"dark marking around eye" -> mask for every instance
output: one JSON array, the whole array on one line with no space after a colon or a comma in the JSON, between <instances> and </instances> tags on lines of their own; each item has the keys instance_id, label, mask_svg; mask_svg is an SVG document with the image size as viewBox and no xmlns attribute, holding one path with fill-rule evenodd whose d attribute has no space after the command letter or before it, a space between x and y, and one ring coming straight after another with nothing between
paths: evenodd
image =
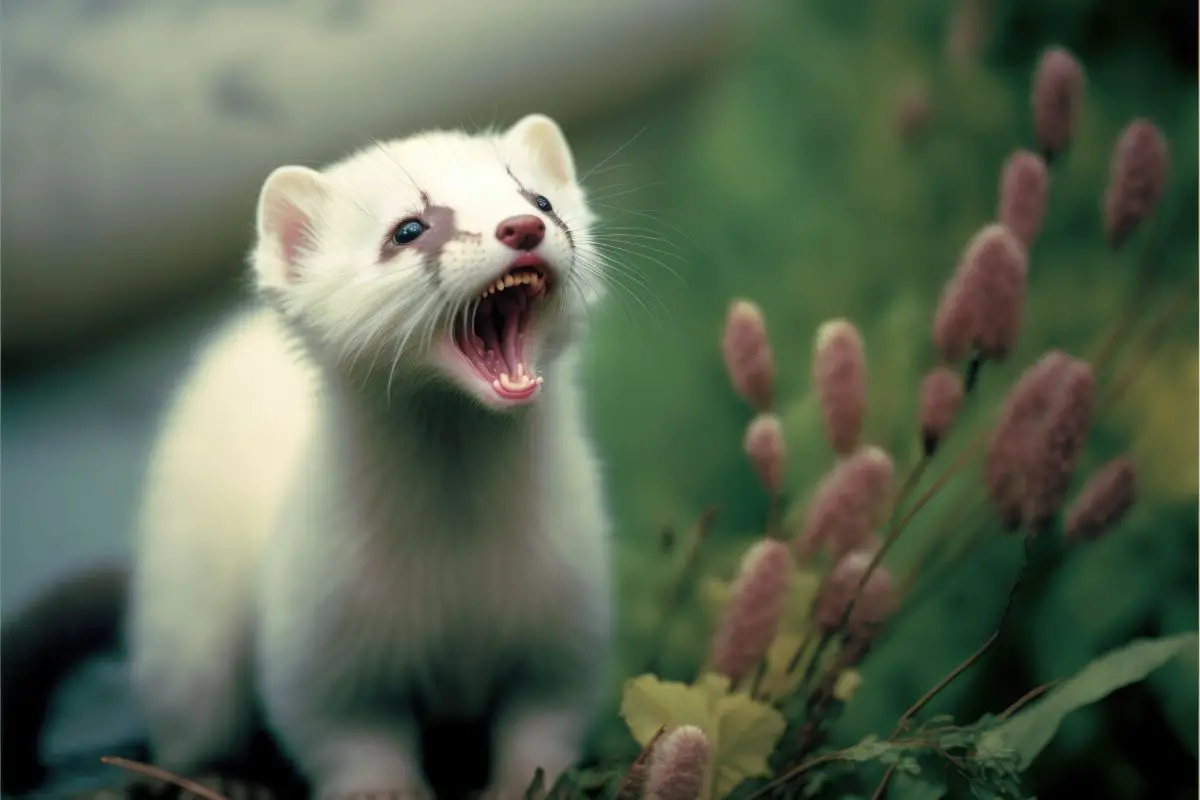
<instances>
[{"instance_id":1,"label":"dark marking around eye","mask_svg":"<svg viewBox=\"0 0 1200 800\"><path fill-rule=\"evenodd\" d=\"M423 207L418 214L405 218L392 227L381 248L379 263L386 263L403 250L415 251L421 255L421 266L437 287L441 285L440 265L443 247L450 241L480 241L481 234L457 230L454 209L447 206L433 204L427 193L421 192L421 199ZM420 232L412 236L418 228Z\"/></svg>"},{"instance_id":2,"label":"dark marking around eye","mask_svg":"<svg viewBox=\"0 0 1200 800\"><path fill-rule=\"evenodd\" d=\"M393 243L399 246L402 246L410 244L420 237L426 230L427 226L423 221L413 218L401 222L394 230L392 236Z\"/></svg>"},{"instance_id":3,"label":"dark marking around eye","mask_svg":"<svg viewBox=\"0 0 1200 800\"><path fill-rule=\"evenodd\" d=\"M574 242L572 232L563 219L554 210L549 200L544 196L530 190L525 187L512 171L510 167L506 169L510 177L517 185L519 191L527 200L546 215L557 226L564 232L570 246L574 248Z\"/></svg>"}]
</instances>

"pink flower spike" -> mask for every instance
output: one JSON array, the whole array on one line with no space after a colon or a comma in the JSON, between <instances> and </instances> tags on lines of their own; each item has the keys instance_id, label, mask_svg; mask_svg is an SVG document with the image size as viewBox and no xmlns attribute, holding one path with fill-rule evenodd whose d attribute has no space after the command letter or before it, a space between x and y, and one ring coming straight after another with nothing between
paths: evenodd
<instances>
[{"instance_id":1,"label":"pink flower spike","mask_svg":"<svg viewBox=\"0 0 1200 800\"><path fill-rule=\"evenodd\" d=\"M762 411L749 424L744 436L743 447L763 487L771 494L777 494L781 490L786 463L786 450L780 421L775 415Z\"/></svg>"},{"instance_id":2,"label":"pink flower spike","mask_svg":"<svg viewBox=\"0 0 1200 800\"><path fill-rule=\"evenodd\" d=\"M997 213L998 221L1010 229L1026 250L1031 247L1041 230L1046 209L1048 186L1048 171L1045 163L1040 157L1028 151L1020 150L1011 155L1003 166L1000 184Z\"/></svg>"},{"instance_id":3,"label":"pink flower spike","mask_svg":"<svg viewBox=\"0 0 1200 800\"><path fill-rule=\"evenodd\" d=\"M876 526L883 521L887 509L894 472L894 463L890 456L879 447L863 448L834 466L818 484L809 503L803 528L793 543L798 560L804 562L815 552L822 549L836 559L853 550L858 549L873 537Z\"/></svg>"},{"instance_id":4,"label":"pink flower spike","mask_svg":"<svg viewBox=\"0 0 1200 800\"><path fill-rule=\"evenodd\" d=\"M645 787L645 797L649 800L697 800L702 796L711 757L709 740L703 730L693 725L685 725L676 728L665 734L654 747L650 760Z\"/></svg>"},{"instance_id":5,"label":"pink flower spike","mask_svg":"<svg viewBox=\"0 0 1200 800\"><path fill-rule=\"evenodd\" d=\"M850 552L840 559L823 583L814 607L814 620L823 633L828 634L836 631L856 594L858 598L847 622L846 631L850 638L860 641L869 640L893 611L893 583L889 572L881 563L873 570L859 594L859 587L877 552L873 548Z\"/></svg>"},{"instance_id":6,"label":"pink flower spike","mask_svg":"<svg viewBox=\"0 0 1200 800\"><path fill-rule=\"evenodd\" d=\"M1100 467L1087 481L1068 510L1064 527L1066 539L1070 542L1095 540L1110 530L1121 521L1136 501L1138 490L1137 468L1129 457L1119 457Z\"/></svg>"},{"instance_id":7,"label":"pink flower spike","mask_svg":"<svg viewBox=\"0 0 1200 800\"><path fill-rule=\"evenodd\" d=\"M1035 532L1043 530L1051 523L1061 507L1091 425L1094 401L1094 376L1090 364L1074 358L1063 370L1052 404L1046 413L1045 422L1032 436L1029 442L1024 485L1024 522Z\"/></svg>"},{"instance_id":8,"label":"pink flower spike","mask_svg":"<svg viewBox=\"0 0 1200 800\"><path fill-rule=\"evenodd\" d=\"M818 329L815 342L812 377L819 398L826 435L835 453L843 456L852 453L858 446L862 431L866 409L866 363L862 339L856 327L847 320L837 319L825 323Z\"/></svg>"},{"instance_id":9,"label":"pink flower spike","mask_svg":"<svg viewBox=\"0 0 1200 800\"><path fill-rule=\"evenodd\" d=\"M1083 69L1075 58L1065 48L1053 47L1043 52L1036 68L1031 95L1031 101L1036 139L1045 158L1049 162L1062 153L1074 135L1082 109L1086 87Z\"/></svg>"},{"instance_id":10,"label":"pink flower spike","mask_svg":"<svg viewBox=\"0 0 1200 800\"><path fill-rule=\"evenodd\" d=\"M970 241L965 251L961 268L963 284L968 295L977 298L978 325L975 331L974 344L983 357L996 361L1004 360L1017 344L1023 316L1027 277L1027 258L1024 248L1009 229L999 224L991 224L979 231Z\"/></svg>"},{"instance_id":11,"label":"pink flower spike","mask_svg":"<svg viewBox=\"0 0 1200 800\"><path fill-rule=\"evenodd\" d=\"M926 457L932 456L952 426L964 396L964 387L962 379L956 371L947 367L939 367L928 373L924 378L921 385L920 412L920 424L923 447Z\"/></svg>"},{"instance_id":12,"label":"pink flower spike","mask_svg":"<svg viewBox=\"0 0 1200 800\"><path fill-rule=\"evenodd\" d=\"M712 643L711 662L714 671L727 677L735 684L745 678L765 656L777 633L785 605L793 562L787 545L778 539L763 539L751 547L743 558L739 573L732 587L730 605Z\"/></svg>"},{"instance_id":13,"label":"pink flower spike","mask_svg":"<svg viewBox=\"0 0 1200 800\"><path fill-rule=\"evenodd\" d=\"M768 339L764 317L758 306L747 300L734 300L729 307L722 342L722 350L727 373L736 392L756 409L760 411L770 410L773 403L774 383L774 365L773 352Z\"/></svg>"},{"instance_id":14,"label":"pink flower spike","mask_svg":"<svg viewBox=\"0 0 1200 800\"><path fill-rule=\"evenodd\" d=\"M1029 447L1053 399L1058 383L1071 362L1071 357L1062 350L1054 349L1047 352L1023 372L1006 396L988 446L984 464L984 475L989 498L1005 529L1014 530L1021 526L1024 477Z\"/></svg>"},{"instance_id":15,"label":"pink flower spike","mask_svg":"<svg viewBox=\"0 0 1200 800\"><path fill-rule=\"evenodd\" d=\"M1169 169L1169 156L1167 142L1157 127L1147 119L1137 119L1126 126L1119 139L1112 158L1110 175L1105 197L1105 227L1110 246L1115 250L1120 249L1128 239L1156 210L1165 190Z\"/></svg>"}]
</instances>

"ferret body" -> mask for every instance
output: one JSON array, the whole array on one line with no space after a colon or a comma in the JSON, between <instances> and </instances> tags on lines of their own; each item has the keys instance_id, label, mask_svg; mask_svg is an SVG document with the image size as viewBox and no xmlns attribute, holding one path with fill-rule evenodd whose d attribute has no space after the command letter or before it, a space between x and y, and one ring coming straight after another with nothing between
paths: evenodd
<instances>
[{"instance_id":1,"label":"ferret body","mask_svg":"<svg viewBox=\"0 0 1200 800\"><path fill-rule=\"evenodd\" d=\"M371 792L421 798L431 791L421 771L422 719L485 719L492 733L489 797L520 798L540 766L549 784L576 760L604 684L611 637L609 526L599 467L585 429L574 351L599 264L589 231L593 223L562 132L549 118L532 114L499 134L432 132L367 148L323 170L284 166L267 178L260 195L252 267L263 305L231 322L206 346L171 404L148 473L132 579L128 631L135 696L149 730L154 764L187 775L241 752L254 728L256 713L320 798Z\"/></svg>"}]
</instances>

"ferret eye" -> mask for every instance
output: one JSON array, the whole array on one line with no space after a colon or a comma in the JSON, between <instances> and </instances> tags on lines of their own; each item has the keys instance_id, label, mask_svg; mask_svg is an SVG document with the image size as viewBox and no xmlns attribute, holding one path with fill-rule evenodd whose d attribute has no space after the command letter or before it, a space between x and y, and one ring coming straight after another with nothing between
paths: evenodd
<instances>
[{"instance_id":1,"label":"ferret eye","mask_svg":"<svg viewBox=\"0 0 1200 800\"><path fill-rule=\"evenodd\" d=\"M415 219L409 219L401 222L394 230L392 234L392 241L397 245L405 245L414 241L424 233L427 227L422 221Z\"/></svg>"},{"instance_id":2,"label":"ferret eye","mask_svg":"<svg viewBox=\"0 0 1200 800\"><path fill-rule=\"evenodd\" d=\"M547 198L541 195L536 195L534 198L535 205L542 211L548 213L553 212L553 206Z\"/></svg>"}]
</instances>

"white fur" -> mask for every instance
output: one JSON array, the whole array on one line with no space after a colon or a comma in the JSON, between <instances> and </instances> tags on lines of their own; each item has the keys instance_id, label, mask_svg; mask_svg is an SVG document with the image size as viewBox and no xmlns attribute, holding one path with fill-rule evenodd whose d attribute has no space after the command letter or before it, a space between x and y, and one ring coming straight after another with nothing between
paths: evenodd
<instances>
[{"instance_id":1,"label":"white fur","mask_svg":"<svg viewBox=\"0 0 1200 800\"><path fill-rule=\"evenodd\" d=\"M584 429L573 345L598 262L587 231L592 221L565 142L553 121L534 114L499 135L434 132L365 149L320 172L296 166L279 169L263 184L253 265L267 305L231 323L206 347L170 410L149 471L137 556L130 629L136 694L150 730L157 764L185 772L237 752L249 732L256 698L264 705L267 725L321 795L370 790L426 794L408 698L415 694L433 715L482 712L490 682L516 669L524 682L505 685L495 727L492 794L518 798L540 765L550 781L576 760L603 681L611 637L609 530L598 467ZM547 197L570 228L574 245L550 218L539 254L559 273L559 285L537 323L529 352L545 382L532 404L509 408L452 359L444 345L450 310L470 301L512 258L491 232L508 216L538 212L513 179ZM397 221L422 209L421 191L435 204L453 208L463 236L442 247L438 286L414 249L379 264L380 247Z\"/></svg>"}]
</instances>

